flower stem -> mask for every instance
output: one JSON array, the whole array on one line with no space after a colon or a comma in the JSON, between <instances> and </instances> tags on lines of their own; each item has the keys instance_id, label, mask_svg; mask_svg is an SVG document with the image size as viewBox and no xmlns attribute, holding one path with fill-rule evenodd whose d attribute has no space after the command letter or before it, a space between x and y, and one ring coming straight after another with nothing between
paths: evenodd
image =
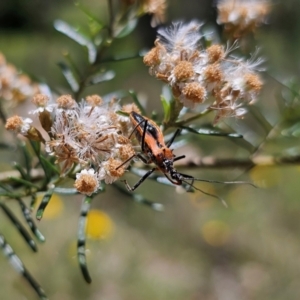
<instances>
[{"instance_id":1,"label":"flower stem","mask_svg":"<svg viewBox=\"0 0 300 300\"><path fill-rule=\"evenodd\" d=\"M175 123L177 127L179 127L185 125L190 122L194 121L204 116L205 115L206 115L211 111L210 109L206 109L206 110L187 119L180 121L179 121Z\"/></svg>"}]
</instances>

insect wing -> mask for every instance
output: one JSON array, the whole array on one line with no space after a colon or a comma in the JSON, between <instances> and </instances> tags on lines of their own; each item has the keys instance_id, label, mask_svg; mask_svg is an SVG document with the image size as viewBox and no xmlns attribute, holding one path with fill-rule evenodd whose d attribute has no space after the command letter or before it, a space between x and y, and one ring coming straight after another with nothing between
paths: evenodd
<instances>
[{"instance_id":1,"label":"insect wing","mask_svg":"<svg viewBox=\"0 0 300 300\"><path fill-rule=\"evenodd\" d=\"M134 126L137 126L136 131L136 136L140 143L145 129L144 125L147 120L147 125L145 139L145 143L149 149L150 149L154 150L155 146L161 148L165 146L164 138L162 133L159 127L151 120L143 116L142 116L135 112L131 112L130 117L132 122Z\"/></svg>"}]
</instances>

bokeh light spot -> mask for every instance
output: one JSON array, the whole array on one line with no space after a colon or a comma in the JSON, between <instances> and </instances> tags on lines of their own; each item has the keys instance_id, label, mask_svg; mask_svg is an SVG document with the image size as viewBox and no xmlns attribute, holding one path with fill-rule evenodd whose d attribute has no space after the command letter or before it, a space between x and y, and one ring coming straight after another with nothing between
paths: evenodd
<instances>
[{"instance_id":1,"label":"bokeh light spot","mask_svg":"<svg viewBox=\"0 0 300 300\"><path fill-rule=\"evenodd\" d=\"M204 240L210 245L215 247L219 247L222 246L227 243L228 240L230 236L230 230L229 226L225 222L218 220L212 220L207 222L202 226L201 230Z\"/></svg>"},{"instance_id":2,"label":"bokeh light spot","mask_svg":"<svg viewBox=\"0 0 300 300\"><path fill-rule=\"evenodd\" d=\"M281 176L278 168L267 166L258 166L253 168L250 172L250 176L252 179L254 184L261 188L267 188L275 186L280 182L281 178L280 179Z\"/></svg>"},{"instance_id":3,"label":"bokeh light spot","mask_svg":"<svg viewBox=\"0 0 300 300\"><path fill-rule=\"evenodd\" d=\"M114 229L114 225L110 217L105 213L99 210L90 210L87 216L86 233L86 234L89 238L96 239L106 239L112 236Z\"/></svg>"},{"instance_id":4,"label":"bokeh light spot","mask_svg":"<svg viewBox=\"0 0 300 300\"><path fill-rule=\"evenodd\" d=\"M248 204L250 198L251 200L251 196L248 196L249 191L249 187L240 185L241 186L236 186L231 190L226 198L230 207L234 208L235 210L244 211L249 207Z\"/></svg>"}]
</instances>

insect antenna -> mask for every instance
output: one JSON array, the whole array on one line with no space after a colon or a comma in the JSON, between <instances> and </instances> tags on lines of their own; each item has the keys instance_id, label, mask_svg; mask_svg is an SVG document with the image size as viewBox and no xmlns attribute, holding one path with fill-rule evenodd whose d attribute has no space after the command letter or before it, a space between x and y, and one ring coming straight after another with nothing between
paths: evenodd
<instances>
[{"instance_id":1,"label":"insect antenna","mask_svg":"<svg viewBox=\"0 0 300 300\"><path fill-rule=\"evenodd\" d=\"M227 209L228 207L228 206L225 200L222 198L214 194L209 193L201 189L196 187L192 184L185 180L183 180L181 181L193 188L199 191L205 195L218 199Z\"/></svg>"},{"instance_id":2,"label":"insect antenna","mask_svg":"<svg viewBox=\"0 0 300 300\"><path fill-rule=\"evenodd\" d=\"M256 188L258 187L254 184L250 182L244 181L225 181L209 180L197 178L194 177L186 174L180 173L179 173L182 177L182 179L187 180L191 180L193 184L194 180L195 181L211 183L224 184L246 184L254 187Z\"/></svg>"},{"instance_id":3,"label":"insect antenna","mask_svg":"<svg viewBox=\"0 0 300 300\"><path fill-rule=\"evenodd\" d=\"M195 178L192 176L180 173L178 174L181 176L180 180L191 187L192 187L197 190L204 194L212 197L218 199L225 207L229 207L228 206L225 200L218 196L217 195L206 192L201 189L194 186L194 181L197 181L210 183L229 184L246 184L250 185L254 187L258 187L257 186L250 182L242 181L225 181L209 180L197 178ZM187 181L187 180L191 180L191 183Z\"/></svg>"},{"instance_id":4,"label":"insect antenna","mask_svg":"<svg viewBox=\"0 0 300 300\"><path fill-rule=\"evenodd\" d=\"M135 153L134 155L133 155L126 160L115 169L116 170L117 170L122 167L122 166L126 164L133 159L136 155Z\"/></svg>"},{"instance_id":5,"label":"insect antenna","mask_svg":"<svg viewBox=\"0 0 300 300\"><path fill-rule=\"evenodd\" d=\"M145 120L143 120L137 124L134 128L130 134L128 138L129 140L131 138L133 134L141 124L145 122Z\"/></svg>"},{"instance_id":6,"label":"insect antenna","mask_svg":"<svg viewBox=\"0 0 300 300\"><path fill-rule=\"evenodd\" d=\"M226 184L244 184L249 185L256 188L258 187L254 184L250 182L244 181L222 181L210 180L206 180L202 179L194 178L194 181L198 181L211 183Z\"/></svg>"}]
</instances>

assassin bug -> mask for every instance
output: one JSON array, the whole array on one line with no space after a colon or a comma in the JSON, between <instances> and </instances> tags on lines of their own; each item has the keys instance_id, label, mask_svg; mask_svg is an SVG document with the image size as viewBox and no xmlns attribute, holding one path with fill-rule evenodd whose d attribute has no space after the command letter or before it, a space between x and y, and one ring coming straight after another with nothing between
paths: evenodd
<instances>
[{"instance_id":1,"label":"assassin bug","mask_svg":"<svg viewBox=\"0 0 300 300\"><path fill-rule=\"evenodd\" d=\"M129 115L131 121L134 126L133 130L129 137L130 139L134 133L141 146L142 153L138 153L134 155L121 164L117 169L136 157L140 159L146 164L154 163L155 167L146 172L135 185L131 187L126 180L123 181L129 191L133 191L139 187L153 172L157 170L161 171L164 175L172 184L181 185L184 183L207 195L220 199L224 204L224 202L220 197L208 193L194 186L194 181L198 181L214 183L234 184L247 183L242 181L235 181L223 182L211 180L207 180L195 178L192 176L178 172L173 165L175 161L185 158L185 155L178 156L174 155L173 150L169 148L180 133L181 129L177 129L172 138L166 143L162 132L158 125L152 120L133 111ZM254 185L249 183L247 184Z\"/></svg>"}]
</instances>

